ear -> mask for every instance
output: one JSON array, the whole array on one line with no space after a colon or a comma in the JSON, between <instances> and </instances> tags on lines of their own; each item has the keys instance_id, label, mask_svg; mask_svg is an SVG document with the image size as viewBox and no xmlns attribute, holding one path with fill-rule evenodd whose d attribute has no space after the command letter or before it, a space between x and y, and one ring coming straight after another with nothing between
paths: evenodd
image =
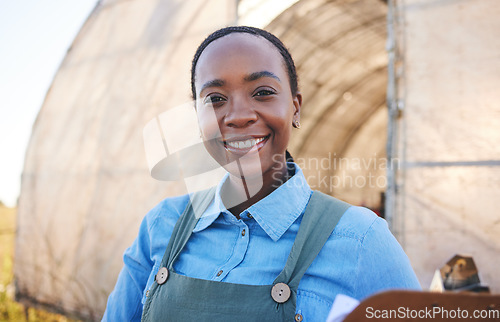
<instances>
[{"instance_id":1,"label":"ear","mask_svg":"<svg viewBox=\"0 0 500 322\"><path fill-rule=\"evenodd\" d=\"M296 96L293 99L294 112L293 116L293 120L296 121L300 121L300 111L302 103L302 96L300 92L297 92Z\"/></svg>"}]
</instances>

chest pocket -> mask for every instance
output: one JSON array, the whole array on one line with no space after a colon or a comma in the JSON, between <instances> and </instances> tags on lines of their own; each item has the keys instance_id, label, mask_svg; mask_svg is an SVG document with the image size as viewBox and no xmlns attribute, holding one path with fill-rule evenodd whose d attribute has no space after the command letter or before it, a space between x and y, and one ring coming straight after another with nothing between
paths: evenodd
<instances>
[{"instance_id":1,"label":"chest pocket","mask_svg":"<svg viewBox=\"0 0 500 322\"><path fill-rule=\"evenodd\" d=\"M317 295L315 293L302 290L299 289L297 293L297 300L296 313L302 315L302 322L317 321L325 321L328 316L330 310L333 303L329 301L324 298Z\"/></svg>"}]
</instances>

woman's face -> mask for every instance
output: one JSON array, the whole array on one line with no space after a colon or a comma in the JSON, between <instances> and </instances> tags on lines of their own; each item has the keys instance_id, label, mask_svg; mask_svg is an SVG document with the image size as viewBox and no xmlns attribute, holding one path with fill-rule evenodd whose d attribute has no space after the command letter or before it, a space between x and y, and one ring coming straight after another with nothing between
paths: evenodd
<instances>
[{"instance_id":1,"label":"woman's face","mask_svg":"<svg viewBox=\"0 0 500 322\"><path fill-rule=\"evenodd\" d=\"M198 61L195 74L196 106L202 135L207 149L214 159L233 175L240 176L242 170L246 178L259 175L272 176L276 181L275 173L282 173L285 162L285 151L289 141L293 120L298 120L301 102L301 94L292 95L285 63L278 50L265 38L243 33L233 33L214 41L205 48ZM239 166L235 163L236 159L240 161Z\"/></svg>"}]
</instances>

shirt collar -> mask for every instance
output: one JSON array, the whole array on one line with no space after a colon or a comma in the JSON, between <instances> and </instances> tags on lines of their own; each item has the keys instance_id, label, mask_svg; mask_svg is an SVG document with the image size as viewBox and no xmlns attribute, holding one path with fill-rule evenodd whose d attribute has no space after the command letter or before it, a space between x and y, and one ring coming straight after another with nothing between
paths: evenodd
<instances>
[{"instance_id":1,"label":"shirt collar","mask_svg":"<svg viewBox=\"0 0 500 322\"><path fill-rule=\"evenodd\" d=\"M220 194L221 189L224 183L229 175L227 172L226 174L217 186L215 193L214 200L210 204L201 217L198 221L193 230L194 233L201 231L210 226L221 213L229 212L225 207L222 201Z\"/></svg>"},{"instance_id":2,"label":"shirt collar","mask_svg":"<svg viewBox=\"0 0 500 322\"><path fill-rule=\"evenodd\" d=\"M279 240L281 237L304 211L310 198L312 192L298 164L292 163L296 173L288 180L270 194L244 211L242 215L250 213L263 230L275 241ZM210 226L221 213L231 214L225 207L220 196L220 191L223 184L228 177L228 173L217 186L214 199L202 216L194 228L193 232L198 232Z\"/></svg>"}]
</instances>

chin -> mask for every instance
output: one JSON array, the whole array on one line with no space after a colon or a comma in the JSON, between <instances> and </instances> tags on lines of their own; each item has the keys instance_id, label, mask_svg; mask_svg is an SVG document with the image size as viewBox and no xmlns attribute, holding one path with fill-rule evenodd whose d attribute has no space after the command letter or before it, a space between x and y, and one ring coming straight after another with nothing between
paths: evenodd
<instances>
[{"instance_id":1,"label":"chin","mask_svg":"<svg viewBox=\"0 0 500 322\"><path fill-rule=\"evenodd\" d=\"M259 159L251 156L250 157L244 156L223 166L229 173L235 177L242 179L255 181L254 180L262 181L262 177L263 173L262 170L262 166Z\"/></svg>"}]
</instances>

